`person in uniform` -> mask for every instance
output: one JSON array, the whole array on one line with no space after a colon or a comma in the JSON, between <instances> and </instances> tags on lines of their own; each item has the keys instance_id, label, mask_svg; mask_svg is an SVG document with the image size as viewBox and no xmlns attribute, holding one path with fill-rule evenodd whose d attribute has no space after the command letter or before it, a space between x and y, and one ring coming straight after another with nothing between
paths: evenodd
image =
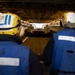
<instances>
[{"instance_id":1,"label":"person in uniform","mask_svg":"<svg viewBox=\"0 0 75 75\"><path fill-rule=\"evenodd\" d=\"M36 55L26 46L22 45L22 43L19 37L23 36L25 28L24 26L20 24L18 20L19 18L16 14L8 13L4 13L0 14L0 75L43 75L42 69L40 65L39 60L37 56L38 55Z\"/></svg>"},{"instance_id":2,"label":"person in uniform","mask_svg":"<svg viewBox=\"0 0 75 75\"><path fill-rule=\"evenodd\" d=\"M74 12L70 12L68 13L64 13L64 16L61 22L62 23L61 26L65 28L64 29L59 31L59 32L54 33L53 35L48 42L44 50L43 55L43 60L45 65L50 66L50 75L75 75L75 13Z\"/></svg>"}]
</instances>

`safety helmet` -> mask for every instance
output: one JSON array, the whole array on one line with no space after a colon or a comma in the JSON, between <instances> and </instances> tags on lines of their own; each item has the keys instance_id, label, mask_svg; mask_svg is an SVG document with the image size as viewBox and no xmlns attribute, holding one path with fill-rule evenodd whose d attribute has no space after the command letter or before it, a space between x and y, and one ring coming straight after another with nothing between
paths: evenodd
<instances>
[{"instance_id":1,"label":"safety helmet","mask_svg":"<svg viewBox=\"0 0 75 75\"><path fill-rule=\"evenodd\" d=\"M71 28L75 28L75 13L73 12L67 12L66 14L65 12L62 18L62 24L63 26Z\"/></svg>"},{"instance_id":2,"label":"safety helmet","mask_svg":"<svg viewBox=\"0 0 75 75\"><path fill-rule=\"evenodd\" d=\"M17 14L7 13L0 13L0 34L5 34L14 35L18 33L18 28L19 24L18 19L19 21L19 16L15 15Z\"/></svg>"}]
</instances>

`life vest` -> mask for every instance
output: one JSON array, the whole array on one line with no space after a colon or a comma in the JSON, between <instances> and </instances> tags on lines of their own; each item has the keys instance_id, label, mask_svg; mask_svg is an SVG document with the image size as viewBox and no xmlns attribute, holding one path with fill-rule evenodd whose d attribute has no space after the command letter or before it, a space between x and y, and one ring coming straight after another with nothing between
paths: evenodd
<instances>
[{"instance_id":1,"label":"life vest","mask_svg":"<svg viewBox=\"0 0 75 75\"><path fill-rule=\"evenodd\" d=\"M24 46L22 46L14 42L5 41L7 42L2 41L1 43L0 41L0 75L29 75L29 48Z\"/></svg>"},{"instance_id":2,"label":"life vest","mask_svg":"<svg viewBox=\"0 0 75 75\"><path fill-rule=\"evenodd\" d=\"M53 54L52 63L51 67L53 71L54 72L59 73L56 75L75 75L75 30L73 29L65 28L67 29L61 30L61 31L54 34L54 50Z\"/></svg>"}]
</instances>

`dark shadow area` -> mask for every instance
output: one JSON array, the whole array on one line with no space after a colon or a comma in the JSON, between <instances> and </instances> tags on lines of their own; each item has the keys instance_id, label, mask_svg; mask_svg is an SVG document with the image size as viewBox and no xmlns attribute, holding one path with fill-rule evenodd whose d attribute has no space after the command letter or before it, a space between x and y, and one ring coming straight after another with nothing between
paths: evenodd
<instances>
[{"instance_id":1,"label":"dark shadow area","mask_svg":"<svg viewBox=\"0 0 75 75\"><path fill-rule=\"evenodd\" d=\"M49 75L49 70L50 72L49 67L50 66L45 66L42 59L42 56L38 56L41 64L41 66L43 70L44 75Z\"/></svg>"},{"instance_id":2,"label":"dark shadow area","mask_svg":"<svg viewBox=\"0 0 75 75\"><path fill-rule=\"evenodd\" d=\"M47 33L45 33L42 31L35 31L32 33L25 31L25 36L34 37L51 37L53 33L56 33L53 31L51 31Z\"/></svg>"}]
</instances>

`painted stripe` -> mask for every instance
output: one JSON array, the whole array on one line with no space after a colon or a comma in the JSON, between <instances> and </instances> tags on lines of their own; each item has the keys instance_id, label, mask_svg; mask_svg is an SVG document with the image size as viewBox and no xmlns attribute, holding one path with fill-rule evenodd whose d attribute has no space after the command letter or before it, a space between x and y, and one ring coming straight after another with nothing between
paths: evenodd
<instances>
[{"instance_id":1,"label":"painted stripe","mask_svg":"<svg viewBox=\"0 0 75 75\"><path fill-rule=\"evenodd\" d=\"M4 57L0 58L0 66L19 66L19 58L7 58Z\"/></svg>"},{"instance_id":2,"label":"painted stripe","mask_svg":"<svg viewBox=\"0 0 75 75\"><path fill-rule=\"evenodd\" d=\"M69 36L58 36L58 40L62 40L71 41L75 42L75 37Z\"/></svg>"},{"instance_id":3,"label":"painted stripe","mask_svg":"<svg viewBox=\"0 0 75 75\"><path fill-rule=\"evenodd\" d=\"M11 15L9 15L8 24L9 25L10 25L11 19Z\"/></svg>"},{"instance_id":4,"label":"painted stripe","mask_svg":"<svg viewBox=\"0 0 75 75\"><path fill-rule=\"evenodd\" d=\"M8 24L7 23L7 20L8 16L7 14L5 18L4 25Z\"/></svg>"}]
</instances>

